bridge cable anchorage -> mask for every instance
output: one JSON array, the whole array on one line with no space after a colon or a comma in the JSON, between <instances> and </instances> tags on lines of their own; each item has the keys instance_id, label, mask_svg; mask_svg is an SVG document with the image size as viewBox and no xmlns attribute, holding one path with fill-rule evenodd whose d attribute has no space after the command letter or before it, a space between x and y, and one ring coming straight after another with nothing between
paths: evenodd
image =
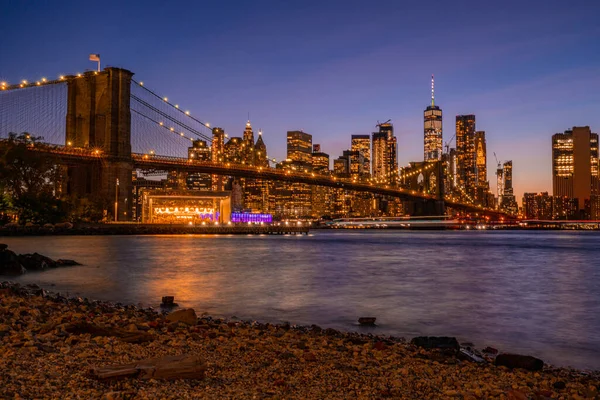
<instances>
[{"instance_id":1,"label":"bridge cable anchorage","mask_svg":"<svg viewBox=\"0 0 600 400\"><path fill-rule=\"evenodd\" d=\"M188 126L187 124L183 123L176 119L161 111L147 102L138 97L131 93L131 98L146 107L167 119L178 125L184 129L207 141L212 142L212 138L193 128Z\"/></svg>"},{"instance_id":2,"label":"bridge cable anchorage","mask_svg":"<svg viewBox=\"0 0 600 400\"><path fill-rule=\"evenodd\" d=\"M173 133L178 136L183 137L193 142L194 138L187 136L182 132L179 133L175 131L176 130L172 127L170 128L166 126L161 122L155 120L136 110L132 108L131 111L149 120L168 131Z\"/></svg>"},{"instance_id":3,"label":"bridge cable anchorage","mask_svg":"<svg viewBox=\"0 0 600 400\"><path fill-rule=\"evenodd\" d=\"M136 83L137 85L151 94L165 103L169 105L176 110L195 121L195 122L199 123L209 129L211 129L209 124L201 121L191 115L189 111L184 111L178 107L168 101L166 97L162 97L153 91L144 86L142 83L132 79L132 82Z\"/></svg>"}]
</instances>

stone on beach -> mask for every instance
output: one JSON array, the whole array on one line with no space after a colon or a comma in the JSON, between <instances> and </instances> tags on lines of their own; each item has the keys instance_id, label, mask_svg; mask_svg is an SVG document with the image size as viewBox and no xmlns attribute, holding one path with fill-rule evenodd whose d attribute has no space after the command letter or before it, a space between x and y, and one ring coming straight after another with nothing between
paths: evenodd
<instances>
[{"instance_id":1,"label":"stone on beach","mask_svg":"<svg viewBox=\"0 0 600 400\"><path fill-rule=\"evenodd\" d=\"M375 325L376 317L360 317L358 320L359 324L362 325L366 325L373 326Z\"/></svg>"},{"instance_id":2,"label":"stone on beach","mask_svg":"<svg viewBox=\"0 0 600 400\"><path fill-rule=\"evenodd\" d=\"M194 309L189 308L175 311L167 315L166 319L170 322L180 322L184 323L188 325L197 325L197 316Z\"/></svg>"},{"instance_id":3,"label":"stone on beach","mask_svg":"<svg viewBox=\"0 0 600 400\"><path fill-rule=\"evenodd\" d=\"M412 339L411 343L419 347L430 349L452 349L459 350L460 346L456 338L454 337L447 337L425 336L420 336Z\"/></svg>"},{"instance_id":4,"label":"stone on beach","mask_svg":"<svg viewBox=\"0 0 600 400\"><path fill-rule=\"evenodd\" d=\"M593 398L599 393L600 373L545 367L540 372L517 368L512 370L490 364L459 361L456 349L419 348L398 338L305 326L268 324L250 321L216 319L204 314L194 325L171 321L154 310L77 298L68 298L48 291L43 297L35 294L42 288L0 282L0 398L102 399L186 399L195 398L218 399L339 399L354 398L433 399L450 398L475 399L502 398L506 399ZM142 335L149 340L129 342L127 335Z\"/></svg>"},{"instance_id":5,"label":"stone on beach","mask_svg":"<svg viewBox=\"0 0 600 400\"><path fill-rule=\"evenodd\" d=\"M38 253L28 254L22 254L18 255L9 249L6 244L0 244L0 275L7 275L14 276L21 275L29 271L44 271L53 268L65 266L70 266L81 265L73 260L64 259L54 260Z\"/></svg>"},{"instance_id":6,"label":"stone on beach","mask_svg":"<svg viewBox=\"0 0 600 400\"><path fill-rule=\"evenodd\" d=\"M21 263L18 256L12 251L8 250L8 246L4 244L0 244L0 275L8 275L13 276L20 275L26 273L26 270Z\"/></svg>"},{"instance_id":7,"label":"stone on beach","mask_svg":"<svg viewBox=\"0 0 600 400\"><path fill-rule=\"evenodd\" d=\"M495 362L496 366L504 366L510 368L520 368L532 371L537 371L542 370L544 366L544 362L540 359L536 358L532 356L513 354L501 354L496 357Z\"/></svg>"}]
</instances>

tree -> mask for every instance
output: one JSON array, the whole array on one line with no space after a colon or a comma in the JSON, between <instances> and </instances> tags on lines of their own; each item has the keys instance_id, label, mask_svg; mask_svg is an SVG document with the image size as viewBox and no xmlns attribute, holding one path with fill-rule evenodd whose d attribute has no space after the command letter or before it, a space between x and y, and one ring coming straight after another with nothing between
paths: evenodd
<instances>
[{"instance_id":1,"label":"tree","mask_svg":"<svg viewBox=\"0 0 600 400\"><path fill-rule=\"evenodd\" d=\"M68 213L68 204L56 197L56 186L60 181L60 169L57 160L51 154L31 151L35 146L40 146L41 137L35 137L27 133L18 134L10 133L9 139L0 144L0 181L4 186L4 191L10 198L19 218L20 222L30 222L39 223L64 221Z\"/></svg>"}]
</instances>

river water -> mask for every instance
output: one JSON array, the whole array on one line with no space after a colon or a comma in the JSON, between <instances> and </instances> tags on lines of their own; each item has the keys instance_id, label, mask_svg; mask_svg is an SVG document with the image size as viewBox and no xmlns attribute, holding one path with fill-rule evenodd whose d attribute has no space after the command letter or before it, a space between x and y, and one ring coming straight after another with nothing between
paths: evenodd
<instances>
[{"instance_id":1,"label":"river water","mask_svg":"<svg viewBox=\"0 0 600 400\"><path fill-rule=\"evenodd\" d=\"M409 338L419 335L447 335L475 343L476 347L492 346L501 350L534 355L556 365L600 370L600 234L591 232L453 231L425 232L402 231L315 231L309 236L114 236L0 237L0 241L19 253L36 251L53 258L72 258L85 265L23 275L15 280L24 283L36 283L51 290L98 299L157 306L162 295L174 295L180 306L195 308L198 313L275 322L287 321L298 324L317 324L323 327L394 335ZM362 329L356 322L359 316L376 316L378 327Z\"/></svg>"}]
</instances>

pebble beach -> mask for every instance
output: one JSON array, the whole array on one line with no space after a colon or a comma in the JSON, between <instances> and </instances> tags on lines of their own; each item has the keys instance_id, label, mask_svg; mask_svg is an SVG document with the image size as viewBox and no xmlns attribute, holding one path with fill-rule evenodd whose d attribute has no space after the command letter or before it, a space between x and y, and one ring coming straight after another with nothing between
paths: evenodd
<instances>
[{"instance_id":1,"label":"pebble beach","mask_svg":"<svg viewBox=\"0 0 600 400\"><path fill-rule=\"evenodd\" d=\"M581 371L544 365L542 370L534 371L495 365L493 356L484 354L480 363L467 359L452 351L420 348L399 338L349 333L317 327L263 324L254 321L226 320L197 315L191 309L178 314L64 296L48 292L34 285L26 287L4 281L0 286L0 397L10 399L321 399L437 399L446 398L469 399L599 399L600 375L597 371ZM202 378L166 380L129 377L118 379L99 379L93 372L98 368L175 355L191 355L201 359L206 368ZM181 314L181 318L168 317Z\"/></svg>"}]
</instances>

